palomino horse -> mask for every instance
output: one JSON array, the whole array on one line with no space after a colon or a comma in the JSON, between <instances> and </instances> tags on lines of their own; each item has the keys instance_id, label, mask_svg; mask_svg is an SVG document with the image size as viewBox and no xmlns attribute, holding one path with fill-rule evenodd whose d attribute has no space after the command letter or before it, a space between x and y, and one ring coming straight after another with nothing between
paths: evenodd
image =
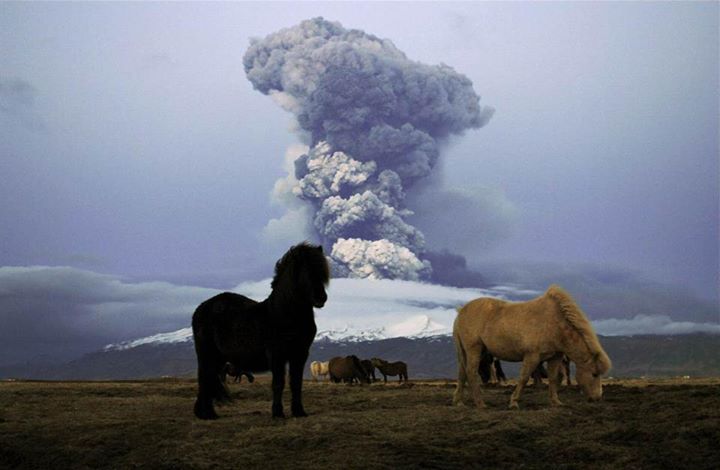
<instances>
[{"instance_id":1,"label":"palomino horse","mask_svg":"<svg viewBox=\"0 0 720 470\"><path fill-rule=\"evenodd\" d=\"M467 380L476 406L481 409L485 406L481 396L479 375L480 365L488 354L503 361L522 362L520 377L510 400L509 408L517 408L520 395L531 374L543 360L548 362L550 403L554 405L562 404L557 396L559 371L564 354L576 365L576 380L590 401L599 400L602 396L601 376L611 368L611 362L601 345L588 319L568 294L558 286L552 285L543 296L526 302L509 302L492 298L481 298L473 300L458 310L458 315L454 323L453 333L458 359L458 382L453 401L456 405L462 403L464 386Z\"/></svg>"},{"instance_id":2,"label":"palomino horse","mask_svg":"<svg viewBox=\"0 0 720 470\"><path fill-rule=\"evenodd\" d=\"M311 374L314 381L318 381L319 377L320 378L326 377L329 373L329 361L322 362L318 361L313 361L310 366Z\"/></svg>"},{"instance_id":3,"label":"palomino horse","mask_svg":"<svg viewBox=\"0 0 720 470\"><path fill-rule=\"evenodd\" d=\"M291 410L294 417L307 417L301 400L302 377L309 350L317 331L313 308L322 308L327 300L325 287L329 282L329 266L321 247L303 243L292 247L276 264L269 297L261 302L233 293L225 292L205 301L197 307L192 319L193 336L198 363L198 394L194 409L195 415L201 419L217 419L212 400L229 400L229 395L221 379L222 367L229 361L242 371L258 372L272 370L272 417L284 417L282 394L285 384L286 366L289 362L290 389L292 393Z\"/></svg>"}]
</instances>

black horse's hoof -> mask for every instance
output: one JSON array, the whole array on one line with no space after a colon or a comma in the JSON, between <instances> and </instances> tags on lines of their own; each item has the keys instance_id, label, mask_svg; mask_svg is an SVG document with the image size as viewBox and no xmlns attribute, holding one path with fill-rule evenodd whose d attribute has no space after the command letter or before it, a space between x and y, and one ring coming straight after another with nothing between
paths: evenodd
<instances>
[{"instance_id":1,"label":"black horse's hoof","mask_svg":"<svg viewBox=\"0 0 720 470\"><path fill-rule=\"evenodd\" d=\"M303 418L308 417L308 415L303 408L299 408L297 409L293 409L292 412L292 416L298 418Z\"/></svg>"},{"instance_id":2,"label":"black horse's hoof","mask_svg":"<svg viewBox=\"0 0 720 470\"><path fill-rule=\"evenodd\" d=\"M218 419L219 416L216 414L214 410L199 410L196 408L194 413L196 417L202 420L214 420Z\"/></svg>"},{"instance_id":3,"label":"black horse's hoof","mask_svg":"<svg viewBox=\"0 0 720 470\"><path fill-rule=\"evenodd\" d=\"M283 410L282 406L273 406L272 409L272 416L273 418L282 419L286 418L285 414Z\"/></svg>"},{"instance_id":4,"label":"black horse's hoof","mask_svg":"<svg viewBox=\"0 0 720 470\"><path fill-rule=\"evenodd\" d=\"M212 403L208 403L203 401L197 400L194 406L194 413L197 418L204 420L214 420L218 418L218 416L213 408Z\"/></svg>"}]
</instances>

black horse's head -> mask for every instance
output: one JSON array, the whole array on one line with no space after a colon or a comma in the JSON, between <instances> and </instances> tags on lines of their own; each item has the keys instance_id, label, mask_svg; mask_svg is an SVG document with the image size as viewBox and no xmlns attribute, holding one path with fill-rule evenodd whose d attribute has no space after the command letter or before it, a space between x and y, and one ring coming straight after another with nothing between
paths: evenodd
<instances>
[{"instance_id":1,"label":"black horse's head","mask_svg":"<svg viewBox=\"0 0 720 470\"><path fill-rule=\"evenodd\" d=\"M325 289L329 282L330 276L329 266L322 247L303 242L290 248L286 254L276 263L275 274L271 286L274 292L281 290L280 294L303 302L307 302L317 308L322 308L327 300Z\"/></svg>"}]
</instances>

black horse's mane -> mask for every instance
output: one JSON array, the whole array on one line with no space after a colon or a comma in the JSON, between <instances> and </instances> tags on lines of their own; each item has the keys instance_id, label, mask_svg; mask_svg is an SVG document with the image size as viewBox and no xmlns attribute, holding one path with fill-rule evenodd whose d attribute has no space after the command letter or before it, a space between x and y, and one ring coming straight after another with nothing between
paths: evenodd
<instances>
[{"instance_id":1,"label":"black horse's mane","mask_svg":"<svg viewBox=\"0 0 720 470\"><path fill-rule=\"evenodd\" d=\"M279 280L287 271L293 275L299 266L306 266L309 271L309 276L313 279L321 282L326 285L329 283L330 273L328 263L321 246L316 246L312 245L307 242L303 242L299 244L291 247L276 264L274 277L271 284L271 288L275 289L278 285Z\"/></svg>"}]
</instances>

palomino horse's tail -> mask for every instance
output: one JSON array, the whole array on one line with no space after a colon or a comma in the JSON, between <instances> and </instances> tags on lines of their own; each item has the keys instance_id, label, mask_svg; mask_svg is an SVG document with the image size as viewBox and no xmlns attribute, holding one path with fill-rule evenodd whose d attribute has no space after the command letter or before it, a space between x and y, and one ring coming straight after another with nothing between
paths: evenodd
<instances>
[{"instance_id":1,"label":"palomino horse's tail","mask_svg":"<svg viewBox=\"0 0 720 470\"><path fill-rule=\"evenodd\" d=\"M462 343L458 330L457 324L459 317L456 317L453 328L453 338L457 356L458 370L458 376L456 388L453 398L453 403L457 405L462 404L464 387L467 382L467 355ZM462 308L458 308L458 314Z\"/></svg>"},{"instance_id":2,"label":"palomino horse's tail","mask_svg":"<svg viewBox=\"0 0 720 470\"><path fill-rule=\"evenodd\" d=\"M453 336L456 352L459 370L459 375L458 380L464 379L467 375L467 356L460 337L456 327L454 325L453 332ZM462 307L457 307L456 309L459 314L462 308ZM457 316L455 321L457 324Z\"/></svg>"}]
</instances>

